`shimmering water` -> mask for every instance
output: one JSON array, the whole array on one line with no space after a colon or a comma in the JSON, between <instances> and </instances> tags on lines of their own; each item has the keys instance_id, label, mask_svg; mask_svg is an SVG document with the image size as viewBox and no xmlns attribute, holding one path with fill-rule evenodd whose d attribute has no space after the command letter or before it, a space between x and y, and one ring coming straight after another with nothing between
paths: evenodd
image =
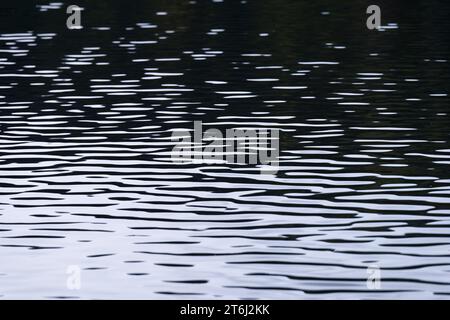
<instances>
[{"instance_id":1,"label":"shimmering water","mask_svg":"<svg viewBox=\"0 0 450 320\"><path fill-rule=\"evenodd\" d=\"M450 294L450 197L449 40L449 5L443 1L381 1L382 30L367 31L365 1L228 1L93 1L75 3L83 7L82 30L66 30L66 7L72 3L26 3L1 1L0 15L0 298L143 298L162 299L261 298L269 299L392 298L446 299ZM279 173L262 175L258 167L222 164L174 164L170 158L172 131L191 127L197 119L207 128L272 128L281 130ZM81 290L71 290L66 286L69 266L81 267ZM366 285L368 266L381 269L381 290L372 290Z\"/></svg>"}]
</instances>

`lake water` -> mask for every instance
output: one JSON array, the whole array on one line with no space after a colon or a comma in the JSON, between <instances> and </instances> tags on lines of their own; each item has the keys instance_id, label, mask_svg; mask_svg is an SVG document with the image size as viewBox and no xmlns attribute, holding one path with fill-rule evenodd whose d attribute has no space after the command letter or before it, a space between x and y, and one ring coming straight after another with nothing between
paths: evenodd
<instances>
[{"instance_id":1,"label":"lake water","mask_svg":"<svg viewBox=\"0 0 450 320\"><path fill-rule=\"evenodd\" d=\"M450 36L449 4L443 1L381 1L381 30L367 30L365 1L228 1L90 1L73 3L0 3L0 298L167 299L449 299L450 292L450 120L449 116ZM279 171L273 174L261 174L258 166L199 163L174 163L170 158L173 131L193 127L193 121L202 121L204 128L270 128L280 130ZM66 7L74 3L82 7L82 30L66 29ZM380 288L370 286L372 276L380 275ZM81 288L70 287L74 269Z\"/></svg>"}]
</instances>

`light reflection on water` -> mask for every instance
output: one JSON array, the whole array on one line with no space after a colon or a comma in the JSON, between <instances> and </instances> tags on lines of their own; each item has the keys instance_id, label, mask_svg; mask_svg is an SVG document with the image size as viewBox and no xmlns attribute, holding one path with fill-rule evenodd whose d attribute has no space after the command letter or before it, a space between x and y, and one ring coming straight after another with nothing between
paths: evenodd
<instances>
[{"instance_id":1,"label":"light reflection on water","mask_svg":"<svg viewBox=\"0 0 450 320\"><path fill-rule=\"evenodd\" d=\"M446 298L450 293L449 271L450 165L448 78L448 23L435 4L412 5L383 3L383 31L365 31L365 8L357 1L351 8L321 0L313 5L302 1L191 2L137 1L124 7L122 2L95 0L84 6L82 31L65 30L65 3L39 6L7 3L0 14L0 245L0 298L285 298ZM207 129L244 127L280 129L280 169L275 175L261 175L257 167L221 164L173 164L168 156L175 143L169 139L174 130L191 127L199 119ZM66 289L67 269L71 264L82 267L82 289L74 291ZM382 269L382 290L371 290L366 287L367 267L374 265Z\"/></svg>"}]
</instances>

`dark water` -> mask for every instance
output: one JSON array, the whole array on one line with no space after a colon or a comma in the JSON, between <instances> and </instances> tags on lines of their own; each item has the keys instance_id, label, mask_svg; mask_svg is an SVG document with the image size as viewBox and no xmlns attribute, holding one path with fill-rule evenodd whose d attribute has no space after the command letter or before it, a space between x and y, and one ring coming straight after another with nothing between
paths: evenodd
<instances>
[{"instance_id":1,"label":"dark water","mask_svg":"<svg viewBox=\"0 0 450 320\"><path fill-rule=\"evenodd\" d=\"M285 299L374 298L411 298L444 299L450 296L450 124L449 115L450 35L449 4L444 1L378 1L382 11L382 30L372 32L365 27L367 2L361 1L185 1L96 1L54 4L1 1L0 12L0 298L156 298L160 299L253 298ZM191 127L194 120L202 120L205 128L280 128L280 168L278 173L261 175L257 167L221 164L174 164L170 158L172 131ZM66 29L66 7L72 3L84 7L81 30ZM81 290L70 290L66 285L68 266L81 267ZM366 285L368 266L381 269L381 290L372 290Z\"/></svg>"}]
</instances>

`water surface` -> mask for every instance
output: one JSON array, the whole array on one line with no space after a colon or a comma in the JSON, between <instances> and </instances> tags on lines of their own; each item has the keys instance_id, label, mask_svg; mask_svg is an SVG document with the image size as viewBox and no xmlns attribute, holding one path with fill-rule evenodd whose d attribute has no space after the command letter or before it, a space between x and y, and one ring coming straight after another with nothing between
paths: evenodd
<instances>
[{"instance_id":1,"label":"water surface","mask_svg":"<svg viewBox=\"0 0 450 320\"><path fill-rule=\"evenodd\" d=\"M450 293L450 238L449 35L448 4L443 1L394 2L378 1L382 11L382 29L372 32L365 27L367 2L354 0L344 4L331 1L104 1L77 2L82 8L82 30L66 30L66 7L72 3L1 3L0 19L0 298L167 299L307 299L448 298ZM175 129L192 128L195 120L202 120L204 128L272 128L280 130L280 170L275 174L261 174L258 166L223 164L174 164L169 157L174 144L170 138ZM73 291L66 287L68 266L80 266L82 289ZM367 288L368 266L381 268L381 290Z\"/></svg>"}]
</instances>

